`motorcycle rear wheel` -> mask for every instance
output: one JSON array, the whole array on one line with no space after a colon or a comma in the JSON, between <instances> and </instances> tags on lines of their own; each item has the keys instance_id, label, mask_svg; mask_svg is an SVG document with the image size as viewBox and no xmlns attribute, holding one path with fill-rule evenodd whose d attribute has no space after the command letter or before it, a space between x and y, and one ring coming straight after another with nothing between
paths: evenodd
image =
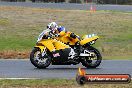
<instances>
[{"instance_id":1,"label":"motorcycle rear wheel","mask_svg":"<svg viewBox=\"0 0 132 88\"><path fill-rule=\"evenodd\" d=\"M95 48L91 46L85 49L86 50L93 52L95 54L94 58L96 58L95 62L93 63L92 64L92 60L88 59L92 57L82 57L82 61L81 61L83 66L87 67L88 68L95 68L99 66L102 60L102 57L99 51Z\"/></svg>"},{"instance_id":2,"label":"motorcycle rear wheel","mask_svg":"<svg viewBox=\"0 0 132 88\"><path fill-rule=\"evenodd\" d=\"M30 60L32 64L36 67L40 69L43 69L49 66L51 62L51 58L47 55L46 54L43 58L41 55L40 49L38 48L34 48L31 53L30 56Z\"/></svg>"}]
</instances>

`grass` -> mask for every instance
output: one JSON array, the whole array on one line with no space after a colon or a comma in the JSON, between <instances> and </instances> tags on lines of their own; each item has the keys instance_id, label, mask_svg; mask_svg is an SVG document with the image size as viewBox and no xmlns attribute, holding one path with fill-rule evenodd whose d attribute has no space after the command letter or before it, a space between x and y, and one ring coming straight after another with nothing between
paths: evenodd
<instances>
[{"instance_id":1,"label":"grass","mask_svg":"<svg viewBox=\"0 0 132 88\"><path fill-rule=\"evenodd\" d=\"M107 85L107 88L131 88L132 86L132 82L128 84L85 84L84 86L78 85L74 79L69 80L67 79L50 79L36 80L32 79L34 80L0 80L0 88L83 88L81 87L86 88L105 88Z\"/></svg>"},{"instance_id":2,"label":"grass","mask_svg":"<svg viewBox=\"0 0 132 88\"><path fill-rule=\"evenodd\" d=\"M5 26L9 24L9 20L4 18L2 19L1 17L0 21L0 25L1 25Z\"/></svg>"},{"instance_id":3,"label":"grass","mask_svg":"<svg viewBox=\"0 0 132 88\"><path fill-rule=\"evenodd\" d=\"M100 38L94 46L101 51L102 54L104 59L110 59L114 58L117 59L121 57L121 59L132 59L132 12L128 12L104 11L97 11L94 13L89 12L91 11L77 10L67 10L47 9L36 8L20 7L0 6L0 52L1 58L5 58L4 57L3 52L9 51L13 51L25 53L26 55L25 51L30 52L35 44L38 36L46 27L46 26L49 22L54 21L61 25L65 26L66 28L67 29L81 36L85 34L89 34L94 33L99 34ZM29 55L27 53L27 59Z\"/></svg>"}]
</instances>

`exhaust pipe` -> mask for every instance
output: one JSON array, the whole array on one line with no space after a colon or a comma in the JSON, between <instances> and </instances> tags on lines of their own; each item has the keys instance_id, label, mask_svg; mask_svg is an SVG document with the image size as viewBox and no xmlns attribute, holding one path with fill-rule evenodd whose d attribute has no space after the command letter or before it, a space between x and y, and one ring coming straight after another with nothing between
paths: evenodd
<instances>
[{"instance_id":1,"label":"exhaust pipe","mask_svg":"<svg viewBox=\"0 0 132 88\"><path fill-rule=\"evenodd\" d=\"M78 56L90 56L90 54L86 54L82 53Z\"/></svg>"}]
</instances>

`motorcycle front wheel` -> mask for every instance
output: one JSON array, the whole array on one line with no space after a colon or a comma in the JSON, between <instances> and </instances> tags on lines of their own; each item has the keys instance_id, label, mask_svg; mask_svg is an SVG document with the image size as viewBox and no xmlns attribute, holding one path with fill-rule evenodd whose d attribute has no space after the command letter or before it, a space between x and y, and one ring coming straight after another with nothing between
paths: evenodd
<instances>
[{"instance_id":1,"label":"motorcycle front wheel","mask_svg":"<svg viewBox=\"0 0 132 88\"><path fill-rule=\"evenodd\" d=\"M38 68L41 69L45 68L49 66L51 62L51 58L46 54L46 52L45 50L45 55L42 56L42 54L39 48L34 48L31 53L30 56L30 60L33 65ZM44 52L43 51L43 53L44 53Z\"/></svg>"},{"instance_id":2,"label":"motorcycle front wheel","mask_svg":"<svg viewBox=\"0 0 132 88\"><path fill-rule=\"evenodd\" d=\"M102 57L99 51L95 48L91 46L84 49L86 50L83 50L88 52L85 52L86 54L90 52L91 54L92 52L92 56L90 56L82 57L82 61L81 61L83 66L84 66L88 68L95 68L99 66L102 60Z\"/></svg>"}]
</instances>

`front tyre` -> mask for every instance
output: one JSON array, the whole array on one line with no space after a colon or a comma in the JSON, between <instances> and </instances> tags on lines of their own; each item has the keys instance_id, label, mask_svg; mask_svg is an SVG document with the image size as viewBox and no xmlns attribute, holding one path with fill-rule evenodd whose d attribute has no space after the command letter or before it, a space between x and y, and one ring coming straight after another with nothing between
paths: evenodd
<instances>
[{"instance_id":1,"label":"front tyre","mask_svg":"<svg viewBox=\"0 0 132 88\"><path fill-rule=\"evenodd\" d=\"M83 50L88 52L85 52L86 54L90 52L90 56L84 57L82 57L82 65L88 68L95 68L99 66L102 60L102 57L99 51L95 48L91 46L88 47L84 49L86 50Z\"/></svg>"},{"instance_id":2,"label":"front tyre","mask_svg":"<svg viewBox=\"0 0 132 88\"><path fill-rule=\"evenodd\" d=\"M51 62L51 58L47 55L46 51L42 52L44 53L43 57L39 48L34 48L31 53L30 56L30 60L32 64L36 67L40 69L45 68L49 66Z\"/></svg>"}]
</instances>

